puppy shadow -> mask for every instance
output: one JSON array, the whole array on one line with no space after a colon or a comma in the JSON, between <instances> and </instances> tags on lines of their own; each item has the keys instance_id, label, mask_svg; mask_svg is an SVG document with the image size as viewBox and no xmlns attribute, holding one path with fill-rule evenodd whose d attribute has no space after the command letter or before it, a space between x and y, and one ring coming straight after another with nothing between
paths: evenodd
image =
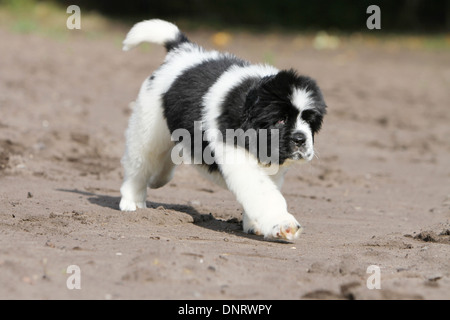
<instances>
[{"instance_id":1,"label":"puppy shadow","mask_svg":"<svg viewBox=\"0 0 450 320\"><path fill-rule=\"evenodd\" d=\"M166 210L171 210L181 212L190 215L193 219L193 224L200 226L204 228L219 232L224 232L242 237L260 241L267 241L263 237L243 232L242 223L239 219L235 218L224 220L216 218L210 213L207 214L198 212L199 211L190 205L174 204L155 202L151 202L147 201L147 208L157 209L162 208ZM98 206L115 210L119 210L120 197L112 196L79 190L77 189L55 189L58 191L72 193L87 197L87 199L90 203ZM275 241L278 242L285 243L285 241Z\"/></svg>"}]
</instances>

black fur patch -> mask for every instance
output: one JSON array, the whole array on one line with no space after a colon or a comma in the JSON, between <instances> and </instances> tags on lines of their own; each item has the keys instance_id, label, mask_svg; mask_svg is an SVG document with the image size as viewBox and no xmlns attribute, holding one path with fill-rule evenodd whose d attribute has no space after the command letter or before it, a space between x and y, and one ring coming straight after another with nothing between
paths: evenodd
<instances>
[{"instance_id":1,"label":"black fur patch","mask_svg":"<svg viewBox=\"0 0 450 320\"><path fill-rule=\"evenodd\" d=\"M216 59L206 61L183 72L174 82L163 98L164 115L171 133L175 130L182 128L188 130L191 136L191 142L194 142L194 121L202 121L202 116L203 108L202 104L203 98L209 89L224 72L233 65L245 66L248 63L237 58L227 56ZM202 145L204 150L209 143L203 140ZM194 144L191 143L191 154L194 155ZM217 169L216 165L209 169Z\"/></svg>"},{"instance_id":2,"label":"black fur patch","mask_svg":"<svg viewBox=\"0 0 450 320\"><path fill-rule=\"evenodd\" d=\"M169 129L172 133L175 129L182 128L186 129L193 134L193 129L194 121L202 121L202 101L204 96L220 76L229 68L234 65L244 66L247 63L236 58L223 57L219 59L206 61L183 72L173 83L167 92L163 95L164 116L166 117Z\"/></svg>"},{"instance_id":3,"label":"black fur patch","mask_svg":"<svg viewBox=\"0 0 450 320\"><path fill-rule=\"evenodd\" d=\"M164 45L167 51L168 52L176 48L182 44L188 42L190 42L188 38L182 33L178 33L177 37L175 40L166 42Z\"/></svg>"}]
</instances>

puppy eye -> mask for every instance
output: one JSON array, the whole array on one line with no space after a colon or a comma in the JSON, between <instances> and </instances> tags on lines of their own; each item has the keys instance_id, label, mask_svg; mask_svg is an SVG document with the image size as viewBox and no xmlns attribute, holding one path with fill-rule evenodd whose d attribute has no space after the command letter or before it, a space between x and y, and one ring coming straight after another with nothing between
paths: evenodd
<instances>
[{"instance_id":1,"label":"puppy eye","mask_svg":"<svg viewBox=\"0 0 450 320\"><path fill-rule=\"evenodd\" d=\"M276 124L279 125L285 125L287 121L287 120L286 116L285 118L279 119Z\"/></svg>"}]
</instances>

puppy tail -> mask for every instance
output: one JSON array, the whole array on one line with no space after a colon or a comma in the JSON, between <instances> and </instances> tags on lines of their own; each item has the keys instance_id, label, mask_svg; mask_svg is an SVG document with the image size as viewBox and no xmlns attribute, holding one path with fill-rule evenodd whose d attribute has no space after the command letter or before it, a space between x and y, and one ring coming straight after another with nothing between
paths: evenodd
<instances>
[{"instance_id":1,"label":"puppy tail","mask_svg":"<svg viewBox=\"0 0 450 320\"><path fill-rule=\"evenodd\" d=\"M179 30L177 26L169 22L158 19L153 19L151 20L145 20L134 25L127 35L123 43L123 50L127 51L143 42L149 42L164 45L168 52L185 42L189 42L186 36Z\"/></svg>"}]
</instances>

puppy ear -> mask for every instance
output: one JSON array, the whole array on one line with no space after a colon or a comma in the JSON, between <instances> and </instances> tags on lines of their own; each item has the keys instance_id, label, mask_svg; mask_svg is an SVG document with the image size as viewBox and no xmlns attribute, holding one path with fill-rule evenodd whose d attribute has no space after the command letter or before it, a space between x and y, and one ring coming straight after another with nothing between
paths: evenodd
<instances>
[{"instance_id":1,"label":"puppy ear","mask_svg":"<svg viewBox=\"0 0 450 320\"><path fill-rule=\"evenodd\" d=\"M292 69L288 70L283 70L279 71L276 75L268 77L262 79L260 86L260 94L263 100L266 99L270 100L275 97L281 101L286 100L291 93L292 88L296 83L297 76L295 71Z\"/></svg>"},{"instance_id":2,"label":"puppy ear","mask_svg":"<svg viewBox=\"0 0 450 320\"><path fill-rule=\"evenodd\" d=\"M297 81L298 77L298 76L297 72L293 69L288 69L290 70L282 70L275 76L275 80L280 83L286 85L293 84Z\"/></svg>"}]
</instances>

